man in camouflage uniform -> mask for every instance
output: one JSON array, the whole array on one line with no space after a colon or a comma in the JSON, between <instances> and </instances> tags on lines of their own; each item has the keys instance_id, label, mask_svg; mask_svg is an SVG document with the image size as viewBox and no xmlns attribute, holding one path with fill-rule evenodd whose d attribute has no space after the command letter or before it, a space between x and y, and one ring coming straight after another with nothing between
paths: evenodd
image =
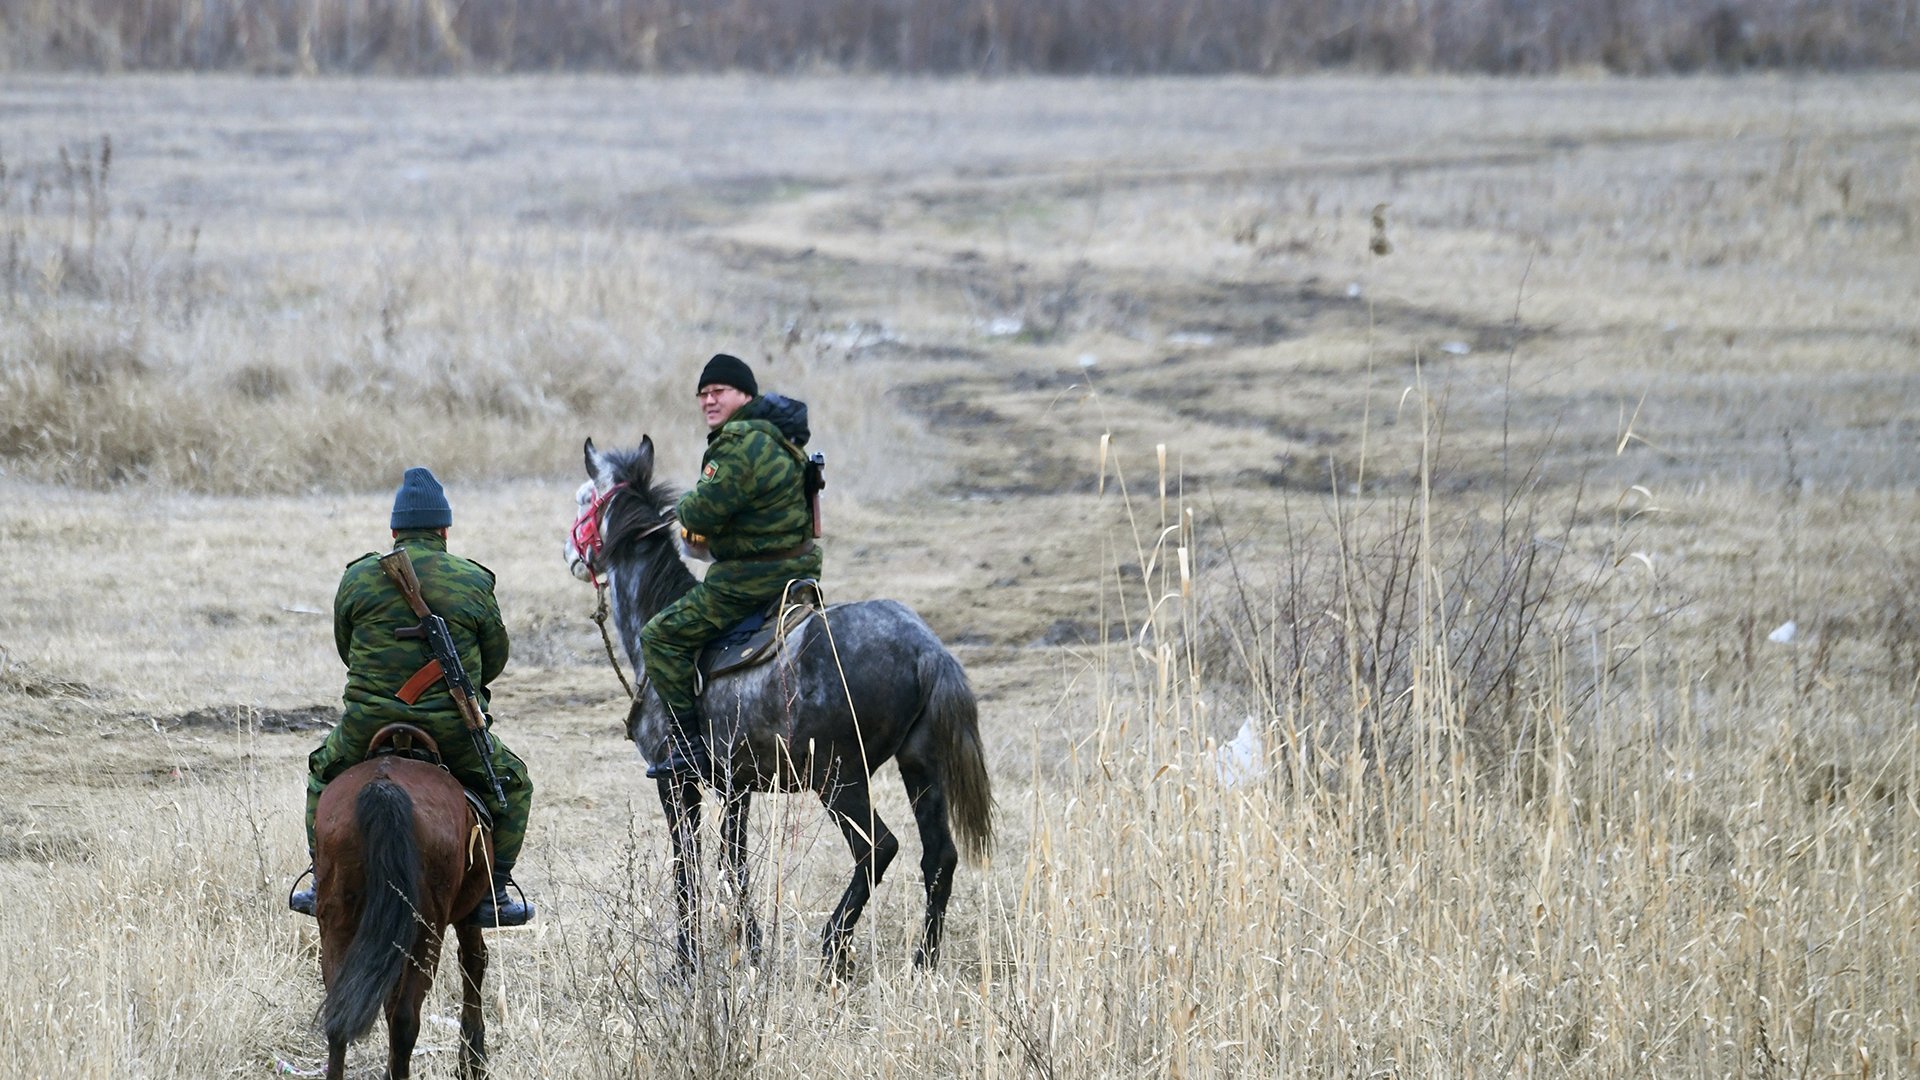
<instances>
[{"instance_id":1,"label":"man in camouflage uniform","mask_svg":"<svg viewBox=\"0 0 1920 1080\"><path fill-rule=\"evenodd\" d=\"M316 807L325 784L365 758L371 737L386 724L403 721L421 728L434 738L445 766L466 788L480 794L494 817L493 899L481 903L471 920L485 926L520 926L533 916L530 904L512 899L507 887L527 828L532 788L523 762L489 732L492 766L508 800L504 810L493 800L484 764L442 679L422 670L432 658L423 639L399 639L395 632L419 623L401 592L380 566L375 552L349 563L337 590L334 607L335 646L348 668L342 720L309 759L305 823L309 851L313 846ZM397 492L390 521L396 546L406 548L428 608L447 622L463 667L480 692L476 704L486 713L486 687L500 674L508 659L509 643L493 590L494 574L482 565L446 552L446 535L452 515L441 485L425 467L408 469ZM311 886L289 897L292 909L313 915L314 896Z\"/></svg>"},{"instance_id":2,"label":"man in camouflage uniform","mask_svg":"<svg viewBox=\"0 0 1920 1080\"><path fill-rule=\"evenodd\" d=\"M735 356L714 355L700 377L697 394L709 432L699 483L677 503L677 517L692 546L703 545L714 561L700 584L652 618L641 631L641 652L648 676L673 720L676 731L666 759L653 765L646 775L660 779L689 769L707 775L711 762L695 694L697 658L702 648L744 618L778 600L790 579L820 577L823 557L812 537L812 514L805 487L806 459L799 447L807 440L804 404L774 395L761 398L752 370Z\"/></svg>"}]
</instances>

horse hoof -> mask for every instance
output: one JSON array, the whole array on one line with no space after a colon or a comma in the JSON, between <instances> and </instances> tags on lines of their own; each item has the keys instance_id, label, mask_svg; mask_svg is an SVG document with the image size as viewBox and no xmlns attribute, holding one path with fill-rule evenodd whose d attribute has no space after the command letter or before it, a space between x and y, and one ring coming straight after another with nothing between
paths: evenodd
<instances>
[{"instance_id":1,"label":"horse hoof","mask_svg":"<svg viewBox=\"0 0 1920 1080\"><path fill-rule=\"evenodd\" d=\"M850 951L844 948L831 948L826 950L823 959L823 979L830 984L850 980L853 976L855 969L854 961Z\"/></svg>"}]
</instances>

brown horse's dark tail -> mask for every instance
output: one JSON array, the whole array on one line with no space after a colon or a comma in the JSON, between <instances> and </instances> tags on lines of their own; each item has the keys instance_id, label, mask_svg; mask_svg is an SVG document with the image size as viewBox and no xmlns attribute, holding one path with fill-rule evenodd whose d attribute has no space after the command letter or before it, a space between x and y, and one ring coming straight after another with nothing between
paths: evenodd
<instances>
[{"instance_id":1,"label":"brown horse's dark tail","mask_svg":"<svg viewBox=\"0 0 1920 1080\"><path fill-rule=\"evenodd\" d=\"M420 861L414 831L413 802L403 787L379 778L362 789L355 802L355 822L360 834L365 863L364 906L355 936L322 1006L324 1028L330 1044L346 1044L364 1035L373 1025L409 963L418 932L418 912L421 889Z\"/></svg>"},{"instance_id":2,"label":"brown horse's dark tail","mask_svg":"<svg viewBox=\"0 0 1920 1080\"><path fill-rule=\"evenodd\" d=\"M977 703L966 675L957 660L943 649L938 649L920 659L920 677L925 701L922 722L931 724L939 750L939 768L948 805L948 822L969 862L978 864L991 849L993 799L978 727Z\"/></svg>"}]
</instances>

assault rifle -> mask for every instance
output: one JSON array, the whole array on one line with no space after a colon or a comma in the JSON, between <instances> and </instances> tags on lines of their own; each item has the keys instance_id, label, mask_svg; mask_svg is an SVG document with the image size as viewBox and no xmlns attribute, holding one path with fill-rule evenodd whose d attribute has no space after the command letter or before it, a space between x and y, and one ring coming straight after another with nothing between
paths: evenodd
<instances>
[{"instance_id":1,"label":"assault rifle","mask_svg":"<svg viewBox=\"0 0 1920 1080\"><path fill-rule=\"evenodd\" d=\"M803 474L803 485L811 517L812 536L817 539L823 536L823 526L819 495L826 485L824 474L826 462L823 454L816 452L807 456Z\"/></svg>"},{"instance_id":2,"label":"assault rifle","mask_svg":"<svg viewBox=\"0 0 1920 1080\"><path fill-rule=\"evenodd\" d=\"M404 639L422 639L440 669L450 695L459 709L465 727L484 768L499 809L506 810L507 802L503 788L492 766L490 740L484 717L478 705L478 695L463 666L446 622L426 605L409 553L403 548L397 547L378 560L382 569L397 586L414 614L421 620L418 625L397 631L395 636Z\"/></svg>"}]
</instances>

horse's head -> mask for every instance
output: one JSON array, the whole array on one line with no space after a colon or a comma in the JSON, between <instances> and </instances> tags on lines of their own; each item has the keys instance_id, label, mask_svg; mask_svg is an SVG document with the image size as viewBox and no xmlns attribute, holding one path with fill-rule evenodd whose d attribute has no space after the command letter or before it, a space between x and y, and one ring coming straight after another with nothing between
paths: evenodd
<instances>
[{"instance_id":1,"label":"horse's head","mask_svg":"<svg viewBox=\"0 0 1920 1080\"><path fill-rule=\"evenodd\" d=\"M566 540L565 555L570 571L580 580L592 582L604 571L607 552L626 541L658 533L672 523L673 493L667 486L653 486L654 450L650 438L643 435L640 445L632 451L599 451L590 437L584 443L584 460L588 480L576 490L576 518Z\"/></svg>"},{"instance_id":2,"label":"horse's head","mask_svg":"<svg viewBox=\"0 0 1920 1080\"><path fill-rule=\"evenodd\" d=\"M603 493L621 484L644 492L651 486L655 461L654 447L649 436L643 435L640 444L631 451L600 451L589 436L584 442L584 462L587 476L597 491Z\"/></svg>"}]
</instances>

